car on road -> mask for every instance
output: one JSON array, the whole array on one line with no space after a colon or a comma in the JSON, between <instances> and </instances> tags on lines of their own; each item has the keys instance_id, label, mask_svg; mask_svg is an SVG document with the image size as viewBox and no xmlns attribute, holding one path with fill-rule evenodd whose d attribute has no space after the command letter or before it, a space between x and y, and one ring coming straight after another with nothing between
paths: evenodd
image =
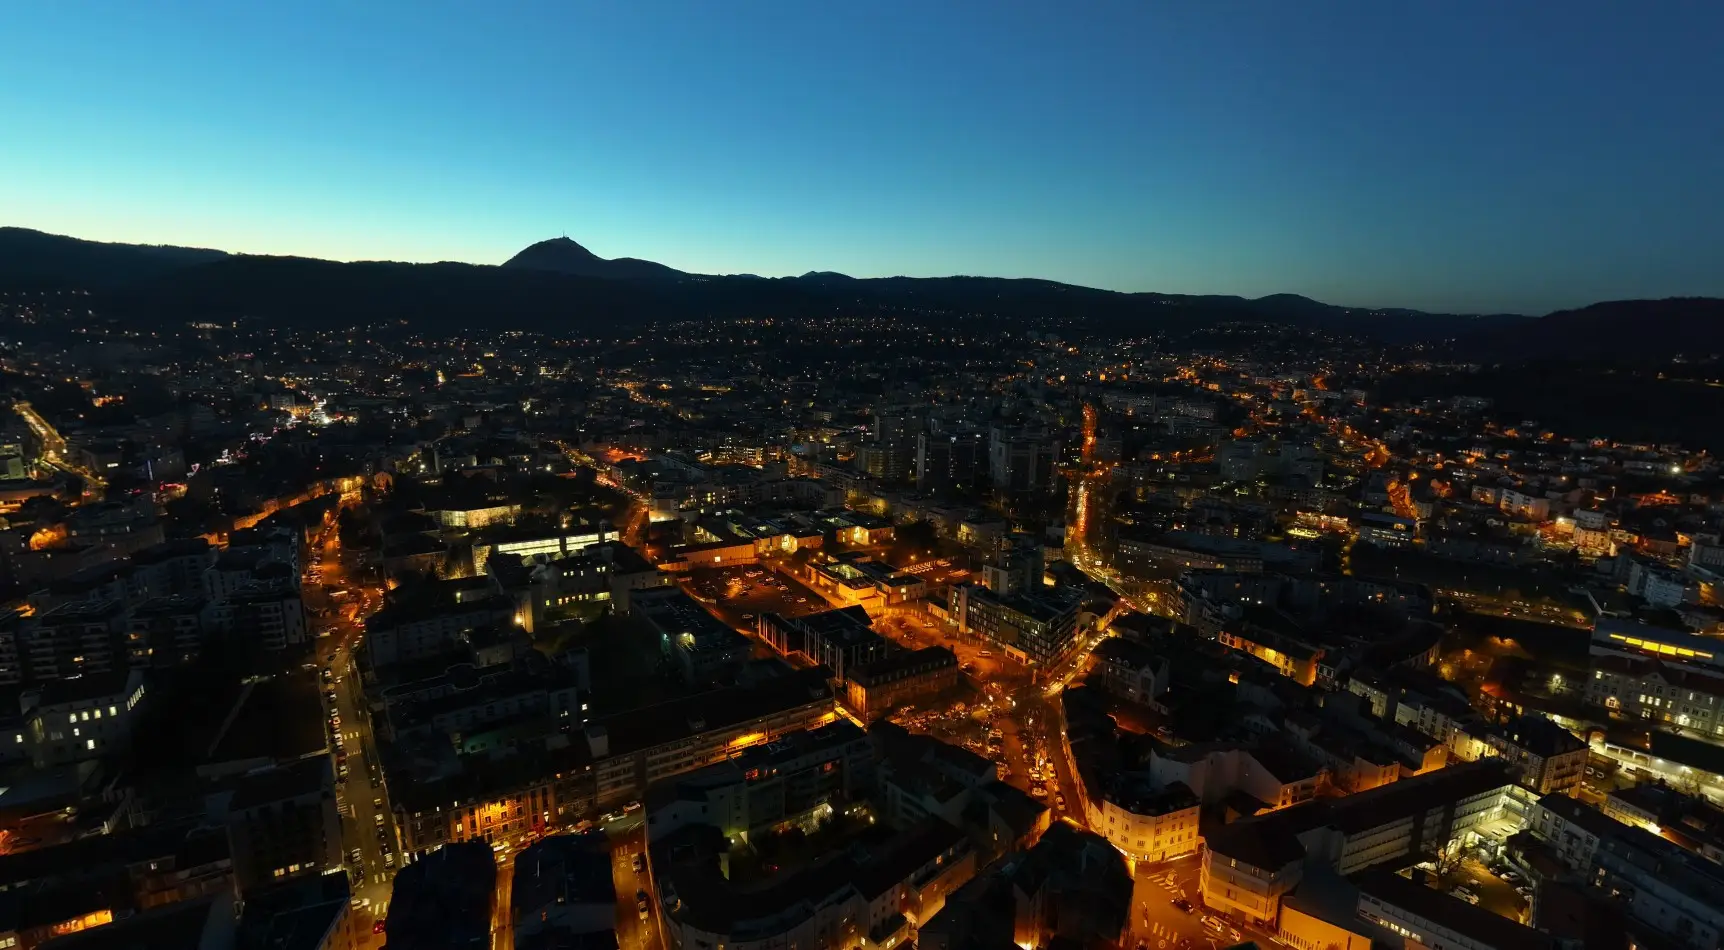
<instances>
[{"instance_id":1,"label":"car on road","mask_svg":"<svg viewBox=\"0 0 1724 950\"><path fill-rule=\"evenodd\" d=\"M632 863L633 870L637 873L643 873L646 869L646 863L644 853L634 853Z\"/></svg>"},{"instance_id":2,"label":"car on road","mask_svg":"<svg viewBox=\"0 0 1724 950\"><path fill-rule=\"evenodd\" d=\"M352 863L356 865L360 864L362 860L362 851L358 848L354 848L349 853L349 858Z\"/></svg>"},{"instance_id":3,"label":"car on road","mask_svg":"<svg viewBox=\"0 0 1724 950\"><path fill-rule=\"evenodd\" d=\"M644 921L649 918L649 899L647 893L643 890L638 890L636 896L637 909L641 920Z\"/></svg>"},{"instance_id":4,"label":"car on road","mask_svg":"<svg viewBox=\"0 0 1724 950\"><path fill-rule=\"evenodd\" d=\"M1203 929L1218 936L1225 932L1226 927L1220 919L1215 917L1206 915L1201 919L1200 923Z\"/></svg>"},{"instance_id":5,"label":"car on road","mask_svg":"<svg viewBox=\"0 0 1724 950\"><path fill-rule=\"evenodd\" d=\"M1194 912L1194 906L1187 900L1183 898L1176 898L1170 901L1171 905L1185 913L1190 913Z\"/></svg>"},{"instance_id":6,"label":"car on road","mask_svg":"<svg viewBox=\"0 0 1724 950\"><path fill-rule=\"evenodd\" d=\"M380 812L374 812L374 824L378 826L382 826L384 822L384 815Z\"/></svg>"}]
</instances>

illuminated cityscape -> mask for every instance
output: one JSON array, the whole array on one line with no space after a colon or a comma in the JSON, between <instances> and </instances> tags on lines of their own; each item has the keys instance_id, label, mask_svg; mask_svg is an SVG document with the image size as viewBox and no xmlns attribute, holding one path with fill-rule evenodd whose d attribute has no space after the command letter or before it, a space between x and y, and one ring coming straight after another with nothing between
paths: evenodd
<instances>
[{"instance_id":1,"label":"illuminated cityscape","mask_svg":"<svg viewBox=\"0 0 1724 950\"><path fill-rule=\"evenodd\" d=\"M200 927L236 914L241 933L310 914L324 946L817 947L1287 944L1312 950L1362 941L1586 942L1575 921L1605 914L1627 938L1709 946L1724 780L1717 465L1706 449L1562 432L1500 413L1487 397L1388 398L1410 373L1458 372L1432 350L1268 324L1128 337L1076 318L1012 328L911 315L685 322L574 340L518 330L449 337L396 328L296 331L247 320L138 332L72 315L60 295L9 294L3 369L16 402L4 447L11 613L0 642L0 678L18 697L3 848L19 944ZM126 362L75 362L92 339L128 352ZM935 336L965 359L933 365L924 354Z\"/></svg>"},{"instance_id":2,"label":"illuminated cityscape","mask_svg":"<svg viewBox=\"0 0 1724 950\"><path fill-rule=\"evenodd\" d=\"M38 3L8 9L1 66L0 411L0 950L1724 950L1724 176L1717 115L1724 5L1520 4L902 4L341 4L326 10L189 0L164 7Z\"/></svg>"}]
</instances>

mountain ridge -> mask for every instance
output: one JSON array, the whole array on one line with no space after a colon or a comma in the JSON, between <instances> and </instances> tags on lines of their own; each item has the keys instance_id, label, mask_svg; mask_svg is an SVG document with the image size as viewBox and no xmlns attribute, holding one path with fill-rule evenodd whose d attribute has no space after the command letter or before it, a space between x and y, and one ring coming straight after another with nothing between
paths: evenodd
<instances>
[{"instance_id":1,"label":"mountain ridge","mask_svg":"<svg viewBox=\"0 0 1724 950\"><path fill-rule=\"evenodd\" d=\"M534 243L511 257L500 266L506 269L523 269L549 271L566 274L614 279L670 279L687 276L685 272L655 262L633 258L604 259L565 235Z\"/></svg>"},{"instance_id":2,"label":"mountain ridge","mask_svg":"<svg viewBox=\"0 0 1724 950\"><path fill-rule=\"evenodd\" d=\"M1458 339L1463 350L1482 355L1535 351L1557 358L1609 351L1654 356L1680 340L1693 352L1724 352L1724 300L1674 297L1659 301L1608 301L1542 316L1437 314L1401 308L1344 308L1288 293L1258 297L1117 292L1042 279L963 276L858 278L830 271L811 271L798 276L701 275L634 258L604 259L565 236L531 244L501 265L460 263L337 262L308 258L237 254L212 249L101 243L21 228L0 227L0 289L84 289L101 293L103 306L122 316L170 322L206 317L265 316L304 325L353 325L383 319L415 320L451 330L483 325L535 328L546 325L606 334L643 321L737 315L799 317L843 311L891 313L911 310L992 316L1005 321L1055 316L1073 317L1098 330L1199 329L1227 322L1263 323L1350 334L1391 343ZM1613 332L1631 337L1628 348L1605 344Z\"/></svg>"}]
</instances>

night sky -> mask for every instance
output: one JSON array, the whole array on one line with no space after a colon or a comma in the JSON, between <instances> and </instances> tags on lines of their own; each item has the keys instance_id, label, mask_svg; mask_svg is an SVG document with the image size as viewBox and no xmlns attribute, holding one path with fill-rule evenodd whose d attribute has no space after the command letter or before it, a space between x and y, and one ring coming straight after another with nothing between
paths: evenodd
<instances>
[{"instance_id":1,"label":"night sky","mask_svg":"<svg viewBox=\"0 0 1724 950\"><path fill-rule=\"evenodd\" d=\"M602 256L639 256L698 272L1036 276L1116 289L1192 293L1300 293L1339 304L1534 313L1601 299L1724 293L1724 2L1529 0L1518 2L928 2L449 2L398 0L334 3L13 3L0 7L0 222L86 237L352 259L502 261L527 243L566 232Z\"/></svg>"}]
</instances>

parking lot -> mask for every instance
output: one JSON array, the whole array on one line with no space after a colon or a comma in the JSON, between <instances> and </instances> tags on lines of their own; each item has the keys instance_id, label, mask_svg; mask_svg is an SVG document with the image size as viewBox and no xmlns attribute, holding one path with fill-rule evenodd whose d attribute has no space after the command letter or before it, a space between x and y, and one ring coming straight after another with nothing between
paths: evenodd
<instances>
[{"instance_id":1,"label":"parking lot","mask_svg":"<svg viewBox=\"0 0 1724 950\"><path fill-rule=\"evenodd\" d=\"M1531 886L1517 871L1503 863L1489 865L1473 858L1469 858L1449 868L1438 878L1438 889L1455 897L1512 920L1524 921L1530 906ZM1422 870L1433 870L1437 867L1429 863L1418 866Z\"/></svg>"},{"instance_id":2,"label":"parking lot","mask_svg":"<svg viewBox=\"0 0 1724 950\"><path fill-rule=\"evenodd\" d=\"M1196 853L1165 862L1139 865L1136 870L1131 917L1124 945L1145 950L1211 950L1254 939L1260 947L1272 946L1271 936L1207 911L1202 904L1199 884L1200 860Z\"/></svg>"},{"instance_id":3,"label":"parking lot","mask_svg":"<svg viewBox=\"0 0 1724 950\"><path fill-rule=\"evenodd\" d=\"M832 609L821 596L798 581L763 565L740 565L735 567L694 569L682 581L685 590L731 626L752 631L759 616L770 612L789 617Z\"/></svg>"}]
</instances>

